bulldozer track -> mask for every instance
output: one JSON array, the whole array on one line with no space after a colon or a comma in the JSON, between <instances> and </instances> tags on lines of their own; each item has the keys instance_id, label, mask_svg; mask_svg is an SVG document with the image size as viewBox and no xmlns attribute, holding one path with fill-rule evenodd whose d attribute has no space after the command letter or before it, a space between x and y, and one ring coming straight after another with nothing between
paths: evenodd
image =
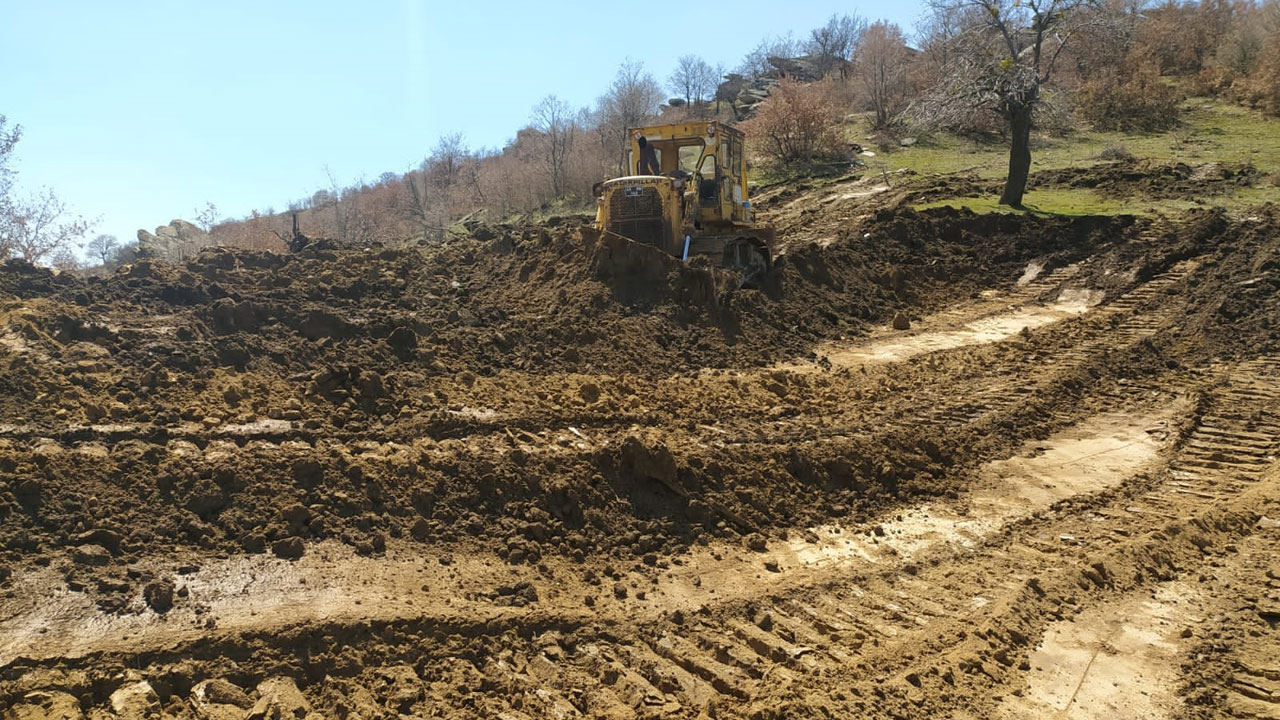
<instances>
[{"instance_id":1,"label":"bulldozer track","mask_svg":"<svg viewBox=\"0 0 1280 720\"><path fill-rule=\"evenodd\" d=\"M753 435L721 440L726 443L745 444L752 443L785 444L841 437L891 428L901 431L913 431L925 428L943 430L980 422L983 418L1011 410L1028 402L1046 382L1065 369L1088 362L1102 352L1119 350L1152 336L1175 316L1176 309L1169 307L1149 307L1194 271L1198 263L1186 261L1122 295L1114 301L1093 309L1081 320L1087 324L1086 336L1068 349L1048 359L1034 355L1023 359L1021 367L1009 368L991 378L987 385L967 390L961 398L925 398L920 401L923 408L913 412L898 411L900 417L875 417L853 426L789 432L784 426L766 428ZM1061 268L1021 289L1030 297L1037 297L1057 289L1077 273L1079 267L1072 265ZM1130 391L1138 389L1141 385L1129 385ZM1116 317L1124 318L1113 324Z\"/></svg>"},{"instance_id":2,"label":"bulldozer track","mask_svg":"<svg viewBox=\"0 0 1280 720\"><path fill-rule=\"evenodd\" d=\"M655 605L606 606L588 615L548 615L538 611L503 613L486 618L390 618L331 629L326 637L378 635L419 643L400 653L422 675L447 684L460 677L445 696L456 710L483 716L511 718L602 716L624 708L640 717L695 717L709 707L739 708L728 716L747 716L756 700L776 702L778 694L819 703L834 711L893 714L893 708L942 706L957 685L977 686L977 698L1015 680L1046 625L1114 595L1192 570L1197 564L1155 547L1204 544L1205 552L1218 552L1223 542L1201 539L1214 531L1230 539L1249 535L1249 524L1231 517L1243 497L1276 496L1276 480L1259 484L1280 450L1280 358L1261 358L1215 369L1211 381L1180 374L1151 384L1163 399L1198 391L1208 394L1201 411L1162 470L1125 479L1117 488L1020 518L986 536L945 538L907 553L855 554L813 572L788 567L772 571L748 560L737 572L795 574L768 593L746 595L726 587L725 598L691 606L661 592L664 583L686 582L687 578L654 581ZM505 631L510 641L506 649L453 650L420 641L429 637L477 638ZM291 632L276 641L265 628L254 639L282 654L293 640ZM854 534L871 548L878 538L893 548L894 530L882 537L873 529ZM1074 605L1062 604L1063 593L1077 595ZM181 656L181 643L161 654ZM1132 564L1139 580L1123 575ZM1236 685L1248 695L1248 678Z\"/></svg>"},{"instance_id":3,"label":"bulldozer track","mask_svg":"<svg viewBox=\"0 0 1280 720\"><path fill-rule=\"evenodd\" d=\"M1114 583L1103 560L1110 553L1124 553L1130 538L1158 531L1172 519L1195 520L1254 486L1280 446L1280 430L1274 410L1280 391L1277 360L1263 359L1234 368L1228 385L1214 395L1211 409L1202 416L1160 482L1145 490L1135 483L1100 504L1070 512L971 554L943 552L946 558L924 570L903 573L901 564L833 576L823 585L807 586L693 619L676 629L664 624L627 641L590 643L571 659L555 663L535 675L508 670L515 687L556 687L563 693L542 710L554 713L557 707L571 717L570 690L598 682L663 713L702 707L709 703L747 701L775 690L780 683L815 689L849 673L870 673L902 703L924 704L919 682L966 639L963 633L949 637L941 626L998 627L1021 612L1018 601L1038 588L1085 579L1100 596ZM958 662L954 670L994 681L1007 675L1032 644L1031 639L992 631L996 661ZM955 563L989 580L980 598L949 593L947 577L956 574ZM1092 520L1089 535L1080 535L1082 515ZM1196 472L1195 492L1184 479L1187 472ZM1045 572L1046 562L1059 569Z\"/></svg>"},{"instance_id":4,"label":"bulldozer track","mask_svg":"<svg viewBox=\"0 0 1280 720\"><path fill-rule=\"evenodd\" d=\"M63 590L49 593L48 607L20 609L0 618L0 685L35 670L176 663L193 653L233 658L254 673L289 664L310 679L351 677L360 667L401 667L431 686L439 704L460 716L504 718L764 717L791 708L799 715L894 717L951 711L958 696L975 717L1000 715L1009 690L1026 688L1034 654L1052 626L1230 559L1230 547L1252 540L1258 504L1280 504L1280 358L1269 356L1196 368L1148 370L1080 385L1081 368L1132 350L1177 321L1178 292L1200 264L1191 259L1069 319L1055 320L1007 341L950 347L900 360L916 373L898 382L892 368L872 368L857 389L869 402L829 400L784 418L768 407L737 417L693 417L668 430L668 442L718 448L787 448L859 438L978 437L1004 443L952 467L960 498L913 500L867 523L809 529L750 552L719 542L665 559L585 561L590 573L565 558L518 570L479 556L441 570L413 550L367 561L327 549L294 566L271 557L215 563L185 580L208 614L106 616ZM113 451L114 446L139 442L214 463L228 454L320 451L386 456L443 442L479 455L512 450L591 457L641 429L670 423L675 411L601 414L558 409L540 416L444 417L378 431L318 432L277 420L250 427L119 425L0 428L0 441L35 454ZM1154 459L1097 470L1107 481L1068 487L1049 501L1035 482L985 505L980 496L982 468L1071 444L1094 418L1136 418L1116 436L1108 424L1061 465L1094 463L1142 443ZM1244 665L1222 691L1239 703L1272 703L1270 670ZM1001 298L1014 303L1044 300L1080 275L1079 264L1037 276ZM698 382L768 382L779 369L701 377ZM1092 656L1058 711L1064 713L1090 690ZM1071 383L1078 401L1071 410L1036 408ZM969 353L979 360L963 367L964 392L950 393L943 382ZM542 598L527 605L505 602L523 582ZM959 324L973 320L972 308L942 312L935 322ZM499 589L450 595L456 577ZM1159 448L1142 433L1147 416L1160 418ZM33 584L64 582L50 571L32 576ZM365 659L343 661L343 648ZM263 598L250 608L241 597Z\"/></svg>"}]
</instances>

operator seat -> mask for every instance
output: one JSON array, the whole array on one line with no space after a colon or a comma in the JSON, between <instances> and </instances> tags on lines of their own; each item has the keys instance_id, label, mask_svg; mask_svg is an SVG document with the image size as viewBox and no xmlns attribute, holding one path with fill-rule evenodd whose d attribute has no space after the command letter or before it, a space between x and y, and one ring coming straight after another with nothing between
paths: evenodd
<instances>
[{"instance_id":1,"label":"operator seat","mask_svg":"<svg viewBox=\"0 0 1280 720\"><path fill-rule=\"evenodd\" d=\"M699 200L702 205L714 206L717 202L718 184L716 179L712 178L710 179L702 179L699 183Z\"/></svg>"}]
</instances>

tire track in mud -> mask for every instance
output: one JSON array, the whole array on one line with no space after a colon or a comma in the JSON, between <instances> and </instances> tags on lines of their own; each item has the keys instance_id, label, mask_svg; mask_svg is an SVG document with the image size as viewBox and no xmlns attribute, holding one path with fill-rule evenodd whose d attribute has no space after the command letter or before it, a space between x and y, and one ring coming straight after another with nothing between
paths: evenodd
<instances>
[{"instance_id":1,"label":"tire track in mud","mask_svg":"<svg viewBox=\"0 0 1280 720\"><path fill-rule=\"evenodd\" d=\"M1206 596L1200 617L1189 619L1188 630L1178 634L1182 674L1181 687L1183 716L1191 718L1215 718L1224 716L1270 720L1280 717L1280 658L1275 650L1280 644L1280 565L1275 561L1280 554L1280 520L1265 515L1258 522L1264 527L1252 537L1239 544L1238 553L1219 565L1208 569L1199 579L1199 595Z\"/></svg>"},{"instance_id":2,"label":"tire track in mud","mask_svg":"<svg viewBox=\"0 0 1280 720\"><path fill-rule=\"evenodd\" d=\"M991 540L954 526L959 540L921 554L879 551L894 546L873 530L855 544L859 558L871 554L881 562L855 571L824 566L822 578L804 574L766 586L782 588L766 599L716 598L690 593L707 601L680 607L657 620L641 612L637 620L588 610L571 616L493 612L480 619L389 616L365 621L343 620L332 629L333 637L349 636L355 644L379 644L373 624L413 640L445 633L471 639L484 662L472 663L466 673L479 673L505 692L473 693L466 685L455 688L463 715L470 706L518 716L574 717L590 708L615 708L619 715L681 716L711 704L734 707L786 697L773 688L793 688L797 698L818 692L834 708L865 713L877 700L835 697L824 682L839 677L851 687L866 687L847 675L852 666L894 689L888 696L905 708L929 705L918 698L929 683L962 675L1001 676L1004 660L964 664L934 674L903 671L903 656L960 626L996 617L986 608L1012 606L1008 598L1027 595L1026 578L1006 569L1022 567L1025 576L1044 563L1045 541L1014 542L1009 549L972 560ZM1176 469L1220 481L1218 471L1240 459L1251 468L1274 451L1273 425L1224 413L1194 431ZM1084 341L1095 353L1145 339L1168 320L1165 307L1141 312L1189 271L1162 276L1120 298L1136 297L1115 309L1103 305L1085 317L1093 321ZM991 384L924 419L913 417L909 423L943 429L970 425L1019 405L1029 394L1027 374L1046 371L1042 358L1029 357L1013 376L991 373ZM1241 388L1229 384L1232 401L1244 403L1275 398L1274 384L1264 375L1275 363L1262 360L1238 376L1254 378ZM970 574L997 577L980 596L956 591L966 586L939 575L937 555L963 558ZM253 647L230 655L287 654L294 635L265 631L244 642ZM486 628L514 635L512 647L527 650L521 657L494 659L485 644ZM120 648L98 652L163 662L169 653ZM1094 357L1089 351L1052 358L1047 367L1059 368ZM754 565L722 572L789 576L786 570ZM1074 540L1095 552L1124 535L1106 536L1089 546L1075 529ZM1170 519L1166 510L1139 508L1125 512L1162 521ZM573 643L538 646L547 633L572 634ZM418 654L419 674L445 659ZM1107 318L1128 313L1119 334L1107 326ZM1131 391L1106 402L1121 408L1135 395ZM1196 381L1184 375L1174 378L1184 390ZM547 444L552 453L584 450ZM1063 523L1078 530L1080 519L1073 516ZM18 661L5 674L11 677L25 665ZM580 433L604 434L586 424ZM818 545L840 545L826 535ZM1160 390L1161 384L1149 380L1145 389ZM507 691L525 700L502 699ZM224 452L233 448L210 445L209 449ZM846 435L858 429L833 428ZM590 700L584 686L599 694ZM1188 495L1212 503L1216 498ZM1027 643L1015 642L1015 653Z\"/></svg>"},{"instance_id":3,"label":"tire track in mud","mask_svg":"<svg viewBox=\"0 0 1280 720\"><path fill-rule=\"evenodd\" d=\"M1223 712L1239 717L1280 717L1280 696L1274 693L1280 673L1274 662L1277 635L1269 614L1280 610L1280 567L1271 562L1280 548L1280 522L1267 518L1280 508L1280 472L1275 461L1280 452L1280 359L1260 358L1230 369L1226 384L1216 389L1159 485L1132 495L1117 517L1127 514L1147 519L1167 519L1173 528L1190 527L1190 540L1205 556L1199 567L1157 577L1161 582L1149 589L1141 586L1077 617L1058 622L1031 656L1035 666L1025 698L1013 698L1000 717L1041 717L1051 712L1056 716L1093 720L1118 716L1165 717L1218 717ZM1215 542L1202 531L1214 508L1240 507L1249 526L1238 542Z\"/></svg>"},{"instance_id":4,"label":"tire track in mud","mask_svg":"<svg viewBox=\"0 0 1280 720\"><path fill-rule=\"evenodd\" d=\"M968 560L967 577L988 579L979 595L950 592L957 584L946 581L958 572L946 562L924 569L902 564L851 585L828 584L824 591L813 587L722 611L686 630L660 626L616 652L618 657L631 659L652 686L680 687L686 694L675 699L694 706L717 699L730 703L758 698L776 698L777 683L796 683L810 691L806 681L824 680L853 664L875 676L882 686L894 686L904 708L925 705L924 674L934 666L913 671L900 660L927 646L930 662L948 651L932 640L952 633L957 622L995 638L979 656L957 660L954 667L934 673L943 685L952 684L956 671L989 678L994 686L1003 682L1032 638L1016 628L1001 635L1003 623L1025 628L1029 620L1018 615L1026 594L1044 594L1044 585L1089 586L1100 592L1119 584L1105 559L1130 552L1147 564L1142 569L1157 575L1187 570L1155 553L1144 535L1169 527L1163 520L1136 522L1123 516L1086 536L1079 532L1082 520L1094 525L1100 513L1136 514L1141 518L1156 518L1131 503L1154 494L1174 495L1180 512L1175 522L1191 527L1206 519L1215 501L1202 496L1182 496L1170 475L1151 491L1129 486L1100 507L1088 507L1037 527L1024 527L976 558ZM1177 460L1196 456L1193 444L1201 431L1221 421L1216 415L1205 415ZM1057 552L1055 545L1026 537L1036 532L1072 546L1067 553ZM1238 386L1233 384L1216 401L1234 405ZM569 688L584 679L566 670L559 683ZM954 636L959 646L973 643L962 631ZM1228 537L1241 533L1241 526L1226 523ZM1204 538L1192 538L1191 545L1199 550ZM1257 472L1236 482L1257 481ZM872 710L855 702L853 710Z\"/></svg>"},{"instance_id":5,"label":"tire track in mud","mask_svg":"<svg viewBox=\"0 0 1280 720\"><path fill-rule=\"evenodd\" d=\"M959 396L929 397L921 400L917 410L896 408L892 414L864 419L848 425L788 432L784 423L752 435L725 442L788 444L825 438L836 438L887 427L899 431L933 430L944 433L949 429L979 422L984 418L1008 412L1026 403L1054 381L1056 375L1089 362L1103 352L1122 350L1152 336L1174 318L1177 309L1154 302L1194 272L1198 265L1195 261L1185 261L1122 295L1113 302L1090 308L1081 318L1084 336L1066 350L1050 358L1040 357L1038 349L1031 347L1016 368L1008 368L971 382ZM1043 285L1029 284L1026 297L1038 297L1057 288L1077 273L1077 266L1067 266L1046 277ZM967 346L962 345L937 351L960 350ZM1007 332L1006 337L1016 336L1019 331ZM1113 326L1112 319L1126 316ZM864 366L880 363L868 361Z\"/></svg>"},{"instance_id":6,"label":"tire track in mud","mask_svg":"<svg viewBox=\"0 0 1280 720\"><path fill-rule=\"evenodd\" d=\"M805 704L804 713L820 710L897 717L925 716L931 709L956 711L953 693L961 689L976 711L1000 702L1005 686L1020 693L1024 674L1031 669L1026 656L1050 621L1075 613L1115 593L1142 591L1148 578L1166 581L1195 569L1232 540L1252 532L1254 501L1280 502L1276 480L1258 488L1265 464L1244 462L1262 447L1273 455L1280 445L1273 400L1280 391L1270 360L1239 367L1199 421L1165 473L1154 483L1128 482L1111 496L1029 521L969 557L947 552L926 560L894 564L873 574L831 579L828 583L744 603L733 603L685 626L660 625L608 654L648 681L645 697L676 703L687 711L715 703L739 709L730 716L750 715L753 699L774 704L788 697ZM1202 457L1201 440L1224 432L1246 440L1216 451L1211 479L1235 484L1233 495L1186 494L1175 470ZM555 685L566 688L580 686L586 665L561 664ZM664 686L678 690L663 696L654 692ZM1072 699L1088 679L1082 675ZM1154 502L1161 510L1151 513L1146 505ZM1238 408L1250 408L1244 420ZM832 685L850 690L830 692Z\"/></svg>"},{"instance_id":7,"label":"tire track in mud","mask_svg":"<svg viewBox=\"0 0 1280 720\"><path fill-rule=\"evenodd\" d=\"M1094 331L1090 336L1040 365L1040 371L1046 374L1088 362L1102 350L1126 348L1151 336L1173 318L1175 311L1167 307L1142 312L1146 306L1191 274L1197 266L1194 262L1184 262L1106 304L1091 310L1085 317ZM939 406L911 419L913 423L940 425L975 422L984 415L1006 411L1026 401L1032 390L1018 381L978 390L955 404ZM1108 320L1129 313L1116 327L1106 327Z\"/></svg>"},{"instance_id":8,"label":"tire track in mud","mask_svg":"<svg viewBox=\"0 0 1280 720\"><path fill-rule=\"evenodd\" d=\"M419 679L432 681L436 700L461 717L693 717L713 706L721 717L745 717L768 706L803 715L854 713L872 716L916 717L961 707L986 716L1009 691L1020 692L1031 668L1028 658L1048 626L1093 605L1190 572L1234 540L1251 534L1255 508L1279 501L1276 478L1259 483L1280 448L1280 423L1274 400L1280 393L1280 363L1264 359L1218 370L1227 379L1211 393L1166 469L1122 467L1111 483L1050 492L993 527L937 522L937 511L912 509L849 540L795 544L827 549L839 558L806 572L788 568L797 556L771 549L737 568L745 588L720 598L651 591L658 609L604 608L556 618L535 610L501 620L449 621L368 621L354 625L355 644L419 643L419 651L404 656ZM1140 440L1123 434L1100 448L1078 446L1070 458L1049 457L1045 467L1066 468L1121 452ZM236 655L288 654L293 635L274 642L264 632ZM1187 492L1182 472L1191 468L1211 487L1231 488L1231 493ZM796 575L796 581L760 593L750 574ZM445 654L422 640L442 634L463 638ZM1201 390L1201 382L1174 377L1171 391ZM1171 421L1168 394L1146 407L1167 408L1154 416ZM704 573L700 585L717 582L715 573ZM1027 498L1046 490L1028 483Z\"/></svg>"}]
</instances>

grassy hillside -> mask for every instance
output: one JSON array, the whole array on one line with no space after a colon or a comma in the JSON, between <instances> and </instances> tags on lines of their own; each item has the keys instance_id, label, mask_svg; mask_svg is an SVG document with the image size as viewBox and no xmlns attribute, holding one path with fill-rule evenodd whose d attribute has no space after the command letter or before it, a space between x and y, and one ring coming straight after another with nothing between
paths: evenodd
<instances>
[{"instance_id":1,"label":"grassy hillside","mask_svg":"<svg viewBox=\"0 0 1280 720\"><path fill-rule=\"evenodd\" d=\"M1033 149L1033 176L1026 202L1029 211L1075 215L1129 213L1154 214L1207 205L1220 205L1237 210L1280 199L1280 121L1243 107L1208 98L1195 98L1185 101L1182 126L1166 133L1079 132L1063 138L1040 138ZM974 181L969 187L962 187L952 196L920 203L921 207L946 205L984 211L1011 211L997 206L998 192L969 192L977 188L1000 185L1006 172L1008 148L1005 144L981 142L944 134L922 137L914 147L900 148L867 159L869 171L891 173L908 170L911 184L934 185L945 176L958 176ZM1132 157L1139 166L1183 163L1194 167L1216 162L1231 168L1249 164L1257 171L1251 182L1214 194L1189 192L1180 197L1165 197L1168 193L1133 193L1125 194L1082 187L1038 186L1034 172L1113 165L1108 157L1118 151Z\"/></svg>"}]
</instances>

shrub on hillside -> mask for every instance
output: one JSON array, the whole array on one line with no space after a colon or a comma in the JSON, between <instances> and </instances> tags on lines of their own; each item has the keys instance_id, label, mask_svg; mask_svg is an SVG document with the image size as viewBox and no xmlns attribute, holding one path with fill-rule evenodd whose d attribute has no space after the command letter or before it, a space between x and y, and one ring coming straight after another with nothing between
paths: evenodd
<instances>
[{"instance_id":1,"label":"shrub on hillside","mask_svg":"<svg viewBox=\"0 0 1280 720\"><path fill-rule=\"evenodd\" d=\"M1161 75L1195 76L1211 63L1224 36L1229 32L1236 9L1235 4L1221 0L1208 0L1204 2L1167 2L1147 8L1135 28L1130 56L1155 64L1155 71Z\"/></svg>"},{"instance_id":2,"label":"shrub on hillside","mask_svg":"<svg viewBox=\"0 0 1280 720\"><path fill-rule=\"evenodd\" d=\"M1270 115L1280 115L1280 32L1272 34L1257 58L1253 71L1249 77L1237 81L1232 88L1232 95Z\"/></svg>"},{"instance_id":3,"label":"shrub on hillside","mask_svg":"<svg viewBox=\"0 0 1280 720\"><path fill-rule=\"evenodd\" d=\"M1096 75L1081 88L1077 98L1080 113L1095 129L1106 131L1160 131L1169 129L1177 123L1181 97L1176 89L1162 82L1155 65L1148 62L1134 72L1123 74L1118 70Z\"/></svg>"},{"instance_id":4,"label":"shrub on hillside","mask_svg":"<svg viewBox=\"0 0 1280 720\"><path fill-rule=\"evenodd\" d=\"M803 84L789 78L783 78L770 96L758 106L754 115L741 126L759 153L771 162L780 165L809 160L836 157L847 151L837 123L837 106L831 100L830 90L821 83Z\"/></svg>"},{"instance_id":5,"label":"shrub on hillside","mask_svg":"<svg viewBox=\"0 0 1280 720\"><path fill-rule=\"evenodd\" d=\"M1103 148L1098 157L1103 160L1115 162L1124 162L1131 161L1135 158L1130 151L1122 144L1110 143Z\"/></svg>"}]
</instances>

